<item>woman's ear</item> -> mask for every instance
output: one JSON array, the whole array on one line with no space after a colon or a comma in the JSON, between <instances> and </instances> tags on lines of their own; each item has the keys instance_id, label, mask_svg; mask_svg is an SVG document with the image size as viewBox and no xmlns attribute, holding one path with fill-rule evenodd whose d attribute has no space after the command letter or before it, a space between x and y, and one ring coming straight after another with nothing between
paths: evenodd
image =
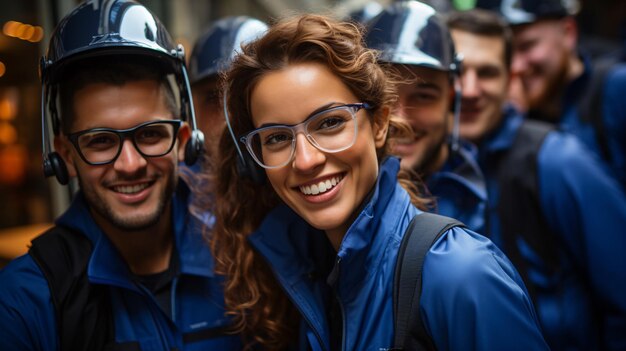
<instances>
[{"instance_id":1,"label":"woman's ear","mask_svg":"<svg viewBox=\"0 0 626 351\"><path fill-rule=\"evenodd\" d=\"M382 148L385 144L387 138L387 134L389 129L390 111L390 107L382 107L374 117L373 130L375 145L377 149Z\"/></svg>"}]
</instances>

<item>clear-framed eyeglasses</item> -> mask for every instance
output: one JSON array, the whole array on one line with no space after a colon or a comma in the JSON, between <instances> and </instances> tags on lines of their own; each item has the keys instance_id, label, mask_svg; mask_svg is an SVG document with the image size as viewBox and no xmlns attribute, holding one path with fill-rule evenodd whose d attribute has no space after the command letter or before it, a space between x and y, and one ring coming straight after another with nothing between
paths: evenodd
<instances>
[{"instance_id":1,"label":"clear-framed eyeglasses","mask_svg":"<svg viewBox=\"0 0 626 351\"><path fill-rule=\"evenodd\" d=\"M255 161L263 168L270 169L282 167L288 164L294 157L296 146L296 137L298 133L302 133L312 145L323 152L334 153L348 149L354 144L357 136L358 126L356 119L357 112L361 109L371 109L370 105L366 103L355 103L337 106L315 113L299 124L291 125L274 125L262 127L254 130L240 138Z\"/></svg>"},{"instance_id":2,"label":"clear-framed eyeglasses","mask_svg":"<svg viewBox=\"0 0 626 351\"><path fill-rule=\"evenodd\" d=\"M78 152L81 158L87 163L91 165L102 165L112 163L117 159L121 152L124 140L129 138L138 152L144 157L159 157L168 154L172 149L177 137L179 129L183 121L179 120L157 120L140 124L132 128L121 130L106 128L97 128L85 130L69 134L68 138Z\"/></svg>"}]
</instances>

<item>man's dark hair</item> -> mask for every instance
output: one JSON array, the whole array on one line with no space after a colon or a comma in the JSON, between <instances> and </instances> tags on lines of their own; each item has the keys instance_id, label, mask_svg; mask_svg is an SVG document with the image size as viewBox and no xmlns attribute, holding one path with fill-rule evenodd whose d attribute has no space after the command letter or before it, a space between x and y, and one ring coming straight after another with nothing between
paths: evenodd
<instances>
[{"instance_id":1,"label":"man's dark hair","mask_svg":"<svg viewBox=\"0 0 626 351\"><path fill-rule=\"evenodd\" d=\"M167 70L163 65L148 57L113 55L82 59L76 62L67 64L58 78L59 83L60 123L61 130L65 135L71 132L74 115L74 97L75 93L89 84L102 83L121 86L129 82L144 80L150 80L158 82L163 90L166 106L176 119L180 113L172 86L167 78Z\"/></svg>"},{"instance_id":2,"label":"man's dark hair","mask_svg":"<svg viewBox=\"0 0 626 351\"><path fill-rule=\"evenodd\" d=\"M502 38L504 45L504 57L507 70L510 69L512 58L512 32L508 24L495 12L479 9L473 9L468 11L462 11L450 13L447 18L447 23L450 30L459 30L478 35L496 37Z\"/></svg>"}]
</instances>

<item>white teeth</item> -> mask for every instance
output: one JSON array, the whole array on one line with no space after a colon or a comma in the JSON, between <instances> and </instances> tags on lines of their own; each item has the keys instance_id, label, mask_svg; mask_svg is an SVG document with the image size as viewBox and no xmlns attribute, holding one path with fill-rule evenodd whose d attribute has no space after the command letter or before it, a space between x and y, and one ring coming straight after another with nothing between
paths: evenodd
<instances>
[{"instance_id":1,"label":"white teeth","mask_svg":"<svg viewBox=\"0 0 626 351\"><path fill-rule=\"evenodd\" d=\"M335 186L341 181L342 177L340 176L336 176L332 178L312 185L301 186L299 187L300 191L306 195L316 195L327 192Z\"/></svg>"},{"instance_id":2,"label":"white teeth","mask_svg":"<svg viewBox=\"0 0 626 351\"><path fill-rule=\"evenodd\" d=\"M317 185L312 185L311 187L311 191L313 195L316 195L320 193L320 190Z\"/></svg>"},{"instance_id":3,"label":"white teeth","mask_svg":"<svg viewBox=\"0 0 626 351\"><path fill-rule=\"evenodd\" d=\"M114 191L125 194L130 194L139 192L148 187L148 183L143 183L143 184L128 186L118 186L114 187Z\"/></svg>"}]
</instances>

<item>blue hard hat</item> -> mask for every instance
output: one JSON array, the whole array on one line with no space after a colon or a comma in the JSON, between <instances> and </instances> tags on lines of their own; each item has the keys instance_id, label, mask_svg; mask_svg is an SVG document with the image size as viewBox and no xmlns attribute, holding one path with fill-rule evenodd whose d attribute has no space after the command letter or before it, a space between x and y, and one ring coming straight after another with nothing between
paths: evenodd
<instances>
[{"instance_id":1,"label":"blue hard hat","mask_svg":"<svg viewBox=\"0 0 626 351\"><path fill-rule=\"evenodd\" d=\"M381 51L379 61L395 64L414 65L445 71L457 71L459 66L450 34L444 19L430 6L417 1L403 1L394 3L387 7L377 16L367 23L366 43L368 47Z\"/></svg>"},{"instance_id":2,"label":"blue hard hat","mask_svg":"<svg viewBox=\"0 0 626 351\"><path fill-rule=\"evenodd\" d=\"M189 63L189 70L190 80L192 84L227 69L237 53L240 49L241 45L256 39L264 34L268 26L260 20L244 16L238 16L236 17L227 17L214 22L200 38L196 42L192 51Z\"/></svg>"},{"instance_id":3,"label":"blue hard hat","mask_svg":"<svg viewBox=\"0 0 626 351\"><path fill-rule=\"evenodd\" d=\"M44 154L48 154L45 164L52 156L47 138L47 129L46 106L50 109L53 130L55 134L59 134L59 119L56 107L56 87L62 79L64 70L76 62L96 57L120 56L138 58L143 62L155 64L156 69L162 70L163 75L173 73L180 93L181 118L192 125L192 135L185 148L185 163L190 164L196 161L202 150L203 136L196 126L195 117L184 58L184 50L182 45L176 45L160 20L143 5L133 0L89 0L81 4L61 20L52 34L47 52L40 60L40 73L42 85L42 121ZM55 173L63 185L67 177L60 177L58 171L52 171L52 167L44 165L45 173L48 177Z\"/></svg>"},{"instance_id":4,"label":"blue hard hat","mask_svg":"<svg viewBox=\"0 0 626 351\"><path fill-rule=\"evenodd\" d=\"M52 35L46 56L42 58L40 70L42 82L49 83L48 79L54 79L55 74L64 66L70 62L83 58L103 55L126 54L153 57L163 64L169 64L172 69L179 72L181 66L184 62L184 53L182 47L174 44L169 34L159 19L150 12L146 7L135 1L129 0L92 0L81 4L61 20Z\"/></svg>"},{"instance_id":5,"label":"blue hard hat","mask_svg":"<svg viewBox=\"0 0 626 351\"><path fill-rule=\"evenodd\" d=\"M494 11L502 15L507 22L512 25L518 25L531 23L543 18L558 18L576 14L579 10L580 5L578 0L477 0L476 7Z\"/></svg>"}]
</instances>

